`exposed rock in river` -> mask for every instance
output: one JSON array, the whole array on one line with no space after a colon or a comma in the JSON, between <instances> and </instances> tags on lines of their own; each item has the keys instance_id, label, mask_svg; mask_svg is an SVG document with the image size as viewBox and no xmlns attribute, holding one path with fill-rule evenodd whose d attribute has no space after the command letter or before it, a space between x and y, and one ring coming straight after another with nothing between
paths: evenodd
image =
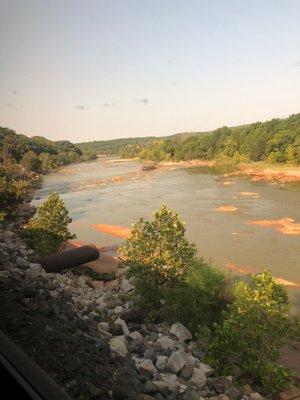
<instances>
[{"instance_id":1,"label":"exposed rock in river","mask_svg":"<svg viewBox=\"0 0 300 400\"><path fill-rule=\"evenodd\" d=\"M222 212L233 212L237 211L237 207L233 206L229 206L231 205L227 206L221 206L217 208L217 211Z\"/></svg>"},{"instance_id":2,"label":"exposed rock in river","mask_svg":"<svg viewBox=\"0 0 300 400\"><path fill-rule=\"evenodd\" d=\"M251 221L248 223L255 225L257 225L263 227L272 227L276 229L278 231L284 234L289 235L300 235L300 223L296 223L294 219L292 218L286 217L276 220L263 220Z\"/></svg>"}]
</instances>

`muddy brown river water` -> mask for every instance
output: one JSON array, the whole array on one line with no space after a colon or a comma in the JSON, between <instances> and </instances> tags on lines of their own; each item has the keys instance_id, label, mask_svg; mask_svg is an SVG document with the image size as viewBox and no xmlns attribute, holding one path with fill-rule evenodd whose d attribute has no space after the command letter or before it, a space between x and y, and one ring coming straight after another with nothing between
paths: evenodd
<instances>
[{"instance_id":1,"label":"muddy brown river water","mask_svg":"<svg viewBox=\"0 0 300 400\"><path fill-rule=\"evenodd\" d=\"M243 177L225 178L217 174L211 168L201 167L161 170L141 174L141 164L134 161L111 158L101 158L94 161L65 167L44 177L41 188L36 191L33 201L35 205L44 200L54 189L62 196L73 220L71 230L83 241L96 243L103 246L120 243L122 239L111 234L114 230L99 231L91 228L93 224L115 225L127 228L141 217L150 218L153 211L164 203L175 209L186 223L188 237L197 244L199 254L217 266L236 273L246 273L260 271L266 268L289 285L289 294L294 305L293 312L298 314L300 310L300 236L298 230L300 219L300 183L287 184L263 182L252 182L249 178ZM261 225L256 221L264 221ZM285 223L293 224L286 227Z\"/></svg>"}]
</instances>

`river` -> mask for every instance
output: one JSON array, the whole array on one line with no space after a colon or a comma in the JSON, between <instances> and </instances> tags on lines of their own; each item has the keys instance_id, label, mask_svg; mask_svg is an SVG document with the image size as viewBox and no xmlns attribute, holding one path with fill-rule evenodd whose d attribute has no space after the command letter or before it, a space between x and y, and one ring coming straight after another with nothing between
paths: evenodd
<instances>
[{"instance_id":1,"label":"river","mask_svg":"<svg viewBox=\"0 0 300 400\"><path fill-rule=\"evenodd\" d=\"M284 234L275 227L263 227L249 222L259 220L275 220L289 217L300 223L300 184L280 184L265 182L252 182L249 178L241 177L224 178L209 168L198 167L185 169L171 169L161 174L157 171L140 174L141 164L135 161L110 158L100 158L94 161L68 166L43 177L41 188L35 192L33 203L38 204L54 190L61 195L72 217L71 231L77 234L79 240L96 243L102 246L121 243L122 239L92 229L91 224L105 224L129 227L141 217L151 218L152 212L164 203L177 211L186 223L187 235L189 239L197 244L199 255L219 267L235 272L260 271L267 268L276 276L300 285L300 236ZM296 310L300 311L300 288L290 288L289 293ZM234 212L222 212L217 209L224 206L232 206L237 208Z\"/></svg>"}]
</instances>

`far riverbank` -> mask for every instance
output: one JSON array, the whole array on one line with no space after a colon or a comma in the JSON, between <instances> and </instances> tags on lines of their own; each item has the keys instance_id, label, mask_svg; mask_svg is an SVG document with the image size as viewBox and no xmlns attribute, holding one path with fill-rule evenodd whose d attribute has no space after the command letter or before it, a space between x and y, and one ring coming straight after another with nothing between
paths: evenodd
<instances>
[{"instance_id":1,"label":"far riverbank","mask_svg":"<svg viewBox=\"0 0 300 400\"><path fill-rule=\"evenodd\" d=\"M229 173L223 174L224 177L244 175L250 177L252 181L281 182L281 183L300 182L300 166L281 165L277 164L276 165L258 162L257 163L251 162L253 163L241 163L237 166L235 171ZM182 161L163 161L158 163L158 166L164 168L182 168L205 167L212 167L216 166L216 161L212 160L199 160Z\"/></svg>"}]
</instances>

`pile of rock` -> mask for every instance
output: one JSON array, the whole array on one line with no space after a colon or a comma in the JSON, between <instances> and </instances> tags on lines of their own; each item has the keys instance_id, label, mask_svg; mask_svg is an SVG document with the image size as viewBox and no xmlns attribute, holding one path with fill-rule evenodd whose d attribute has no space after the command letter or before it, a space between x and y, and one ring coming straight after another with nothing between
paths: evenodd
<instances>
[{"instance_id":1,"label":"pile of rock","mask_svg":"<svg viewBox=\"0 0 300 400\"><path fill-rule=\"evenodd\" d=\"M106 282L87 276L79 276L70 271L61 274L51 273L47 274L39 264L29 262L34 252L27 248L13 231L8 229L0 231L0 274L1 304L5 310L1 319L1 327L15 340L75 398L82 399L97 399L101 398L159 400L185 399L238 400L261 400L261 395L255 392L249 387L243 392L232 384L231 377L223 378L216 377L212 368L203 362L203 355L196 347L191 334L188 329L179 323L143 324L140 312L135 311L128 295L133 289L133 282L126 278L126 269L120 269L115 280Z\"/></svg>"}]
</instances>

